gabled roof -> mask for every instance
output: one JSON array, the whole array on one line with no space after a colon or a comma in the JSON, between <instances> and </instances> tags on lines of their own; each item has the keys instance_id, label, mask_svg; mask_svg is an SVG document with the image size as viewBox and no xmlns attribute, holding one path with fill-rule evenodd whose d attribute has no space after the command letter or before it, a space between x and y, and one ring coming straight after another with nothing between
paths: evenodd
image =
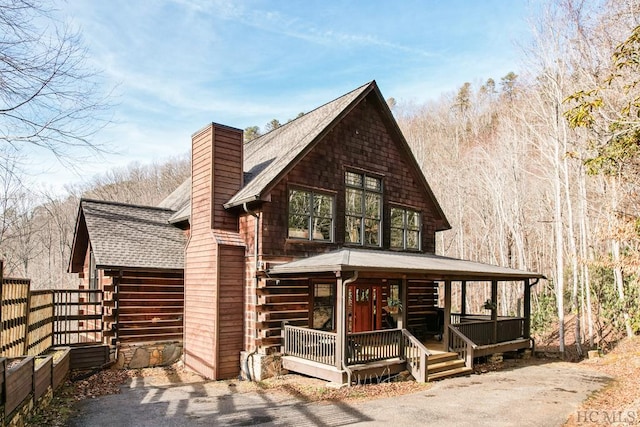
<instances>
[{"instance_id":1,"label":"gabled roof","mask_svg":"<svg viewBox=\"0 0 640 427\"><path fill-rule=\"evenodd\" d=\"M475 262L431 254L405 253L374 250L352 249L346 248L314 256L275 266L268 271L269 276L275 276L287 274L336 272L341 271L376 272L394 272L412 274L422 274L433 280L468 280L472 281L499 280L516 280L544 278L542 274Z\"/></svg>"},{"instance_id":2,"label":"gabled roof","mask_svg":"<svg viewBox=\"0 0 640 427\"><path fill-rule=\"evenodd\" d=\"M245 144L244 151L244 171L249 174L250 181L224 205L228 208L239 205L243 203L260 199L266 190L271 186L307 152L311 144L329 131L331 127L355 105L357 100L362 99L374 86L376 82L370 82L276 129Z\"/></svg>"},{"instance_id":3,"label":"gabled roof","mask_svg":"<svg viewBox=\"0 0 640 427\"><path fill-rule=\"evenodd\" d=\"M417 170L424 188L436 209L438 225L437 231L451 228L446 217L426 180L405 139L374 80L364 85L253 140L244 145L244 160L245 186L239 191L224 205L227 209L264 198L267 194L279 181L290 170L344 117L362 100L370 95L377 99L387 123L391 125L391 130L404 147L412 166ZM187 220L190 213L189 202L183 188L177 188L176 193L182 192L182 196L175 194L176 199L185 200L185 204L176 210L178 211L171 220L174 223Z\"/></svg>"},{"instance_id":4,"label":"gabled roof","mask_svg":"<svg viewBox=\"0 0 640 427\"><path fill-rule=\"evenodd\" d=\"M169 223L169 218L174 214L173 210L155 207L132 205L113 202L82 199L80 204L71 257L70 272L77 272L81 270L88 243L90 243L95 257L96 265L99 268L184 269L184 250L186 243L184 232Z\"/></svg>"}]
</instances>

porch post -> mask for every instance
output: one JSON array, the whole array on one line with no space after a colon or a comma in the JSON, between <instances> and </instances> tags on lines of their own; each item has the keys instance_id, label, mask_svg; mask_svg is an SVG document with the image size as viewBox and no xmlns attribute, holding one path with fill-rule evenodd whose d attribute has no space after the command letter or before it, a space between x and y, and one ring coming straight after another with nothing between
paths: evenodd
<instances>
[{"instance_id":1,"label":"porch post","mask_svg":"<svg viewBox=\"0 0 640 427\"><path fill-rule=\"evenodd\" d=\"M335 366L338 370L342 370L342 363L344 356L346 329L345 299L346 293L342 277L340 274L337 278L336 301L337 306L336 309L336 331L337 333L335 347Z\"/></svg>"},{"instance_id":2,"label":"porch post","mask_svg":"<svg viewBox=\"0 0 640 427\"><path fill-rule=\"evenodd\" d=\"M497 304L498 284L498 280L493 280L491 288L491 301L492 305L491 310L491 319L493 322L493 338L492 342L497 344Z\"/></svg>"},{"instance_id":3,"label":"porch post","mask_svg":"<svg viewBox=\"0 0 640 427\"><path fill-rule=\"evenodd\" d=\"M529 279L524 279L524 298L523 302L524 306L524 321L523 334L524 338L530 338L531 313L531 287Z\"/></svg>"},{"instance_id":4,"label":"porch post","mask_svg":"<svg viewBox=\"0 0 640 427\"><path fill-rule=\"evenodd\" d=\"M467 315L466 314L466 287L467 283L464 279L462 282L461 280L461 316Z\"/></svg>"},{"instance_id":5,"label":"porch post","mask_svg":"<svg viewBox=\"0 0 640 427\"><path fill-rule=\"evenodd\" d=\"M407 321L406 323L407 300L407 296L408 290L407 285L407 281L406 277L403 277L401 283L400 293L401 307L399 320L397 326L400 329L406 329Z\"/></svg>"},{"instance_id":6,"label":"porch post","mask_svg":"<svg viewBox=\"0 0 640 427\"><path fill-rule=\"evenodd\" d=\"M444 314L443 337L443 342L445 351L449 351L449 327L451 320L451 280L447 279L444 284L445 291L444 302Z\"/></svg>"}]
</instances>

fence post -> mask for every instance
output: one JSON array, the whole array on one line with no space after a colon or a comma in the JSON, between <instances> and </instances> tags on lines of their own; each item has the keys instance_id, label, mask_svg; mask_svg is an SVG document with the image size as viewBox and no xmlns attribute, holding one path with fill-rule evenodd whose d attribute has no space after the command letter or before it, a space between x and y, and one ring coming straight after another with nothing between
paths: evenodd
<instances>
[{"instance_id":1,"label":"fence post","mask_svg":"<svg viewBox=\"0 0 640 427\"><path fill-rule=\"evenodd\" d=\"M4 328L2 324L3 319L1 315L3 310L2 311L2 306L4 302L4 288L3 265L3 260L0 260L0 355L4 353L5 338L4 337L6 333L4 332Z\"/></svg>"},{"instance_id":2,"label":"fence post","mask_svg":"<svg viewBox=\"0 0 640 427\"><path fill-rule=\"evenodd\" d=\"M30 314L31 302L31 296L30 281L27 287L27 292L25 308L25 316L24 314L26 324L25 329L24 346L22 354L24 355L28 355L29 344L30 338L30 332L29 332L31 313Z\"/></svg>"}]
</instances>

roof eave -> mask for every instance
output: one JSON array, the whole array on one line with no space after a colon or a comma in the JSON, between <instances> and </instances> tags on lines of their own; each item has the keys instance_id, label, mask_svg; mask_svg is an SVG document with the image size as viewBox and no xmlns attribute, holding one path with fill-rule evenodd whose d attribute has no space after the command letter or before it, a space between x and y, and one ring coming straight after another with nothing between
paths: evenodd
<instances>
[{"instance_id":1,"label":"roof eave","mask_svg":"<svg viewBox=\"0 0 640 427\"><path fill-rule=\"evenodd\" d=\"M296 274L310 274L329 273L349 271L357 271L361 273L388 273L411 274L422 275L439 280L468 281L490 281L494 280L505 281L518 281L528 279L545 279L544 275L533 273L514 274L510 273L488 273L486 272L478 273L459 271L437 270L413 269L403 267L395 268L363 266L336 264L328 264L323 266L303 267L297 268L275 267L267 272L270 276Z\"/></svg>"},{"instance_id":2,"label":"roof eave","mask_svg":"<svg viewBox=\"0 0 640 427\"><path fill-rule=\"evenodd\" d=\"M232 200L222 205L226 209L230 209L235 207L240 206L246 203L250 203L261 200L261 196L262 195L258 194L257 195L253 195L239 200Z\"/></svg>"}]
</instances>

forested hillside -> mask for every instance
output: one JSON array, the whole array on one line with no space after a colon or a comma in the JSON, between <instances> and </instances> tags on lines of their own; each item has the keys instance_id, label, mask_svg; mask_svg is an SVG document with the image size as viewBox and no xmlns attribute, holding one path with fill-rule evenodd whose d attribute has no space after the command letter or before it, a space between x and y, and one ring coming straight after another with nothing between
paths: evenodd
<instances>
[{"instance_id":1,"label":"forested hillside","mask_svg":"<svg viewBox=\"0 0 640 427\"><path fill-rule=\"evenodd\" d=\"M536 303L538 314L533 323L539 327L559 316L561 336L564 314L579 316L573 333L589 342L603 331L612 328L630 335L640 329L638 270L639 231L638 148L640 133L638 80L640 45L640 10L636 2L608 1L604 7L586 2L555 1L532 25L534 44L522 47L522 70L476 82L463 83L458 91L426 105L395 104L395 113L453 227L439 236L438 247L442 254L542 272L550 279L538 285ZM514 304L516 296L509 296L510 287L502 287L503 297ZM514 308L502 306L504 314ZM476 306L484 299L476 298Z\"/></svg>"},{"instance_id":2,"label":"forested hillside","mask_svg":"<svg viewBox=\"0 0 640 427\"><path fill-rule=\"evenodd\" d=\"M25 188L17 179L15 175L6 173L0 176L0 183L7 192L5 197L0 200L1 227L0 234L0 247L6 275L31 278L34 288L63 288L77 284L77 275L66 274L80 197L155 206L190 175L190 156L186 154L180 157L149 165L132 164L95 177L87 183L67 187L68 195L63 198L49 194L44 194L33 188Z\"/></svg>"},{"instance_id":3,"label":"forested hillside","mask_svg":"<svg viewBox=\"0 0 640 427\"><path fill-rule=\"evenodd\" d=\"M502 76L487 76L475 82L461 82L458 90L425 104L389 99L390 106L453 228L438 235L437 247L440 254L540 272L549 278L536 286L534 326L540 329L558 319L562 337L565 314L576 319L574 333L584 345L597 345L603 330L632 335L640 330L640 289L638 278L640 247L639 193L640 89L637 84L640 67L640 7L636 2L621 0L588 3L557 0L531 24L535 42L522 47L522 68ZM191 173L187 155L161 164L128 166L69 189L65 199L27 189L6 164L1 169L0 184L4 195L0 202L0 249L8 274L31 278L36 288L67 287L75 281L66 271L79 197L155 205ZM519 294L512 286L501 286L501 313L516 313ZM470 296L470 310L478 310L487 296L482 290ZM261 132L256 126L248 127L251 138ZM276 119L265 130L275 127Z\"/></svg>"}]
</instances>

